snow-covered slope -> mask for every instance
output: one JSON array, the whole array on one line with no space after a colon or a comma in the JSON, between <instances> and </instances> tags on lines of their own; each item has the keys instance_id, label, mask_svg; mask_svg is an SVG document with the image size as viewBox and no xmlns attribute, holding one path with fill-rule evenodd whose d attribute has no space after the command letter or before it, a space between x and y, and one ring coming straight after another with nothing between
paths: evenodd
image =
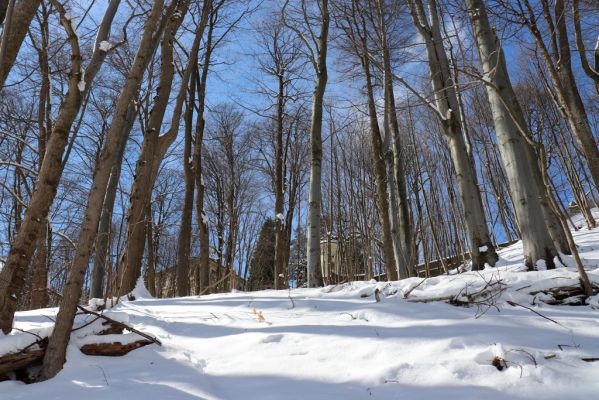
<instances>
[{"instance_id":1,"label":"snow-covered slope","mask_svg":"<svg viewBox=\"0 0 599 400\"><path fill-rule=\"evenodd\" d=\"M501 252L500 268L423 280L414 278L392 283L355 283L318 289L237 293L170 299L143 299L122 303L111 313L129 321L134 327L158 337L164 346L151 345L117 358L83 356L74 344L70 347L65 368L55 379L31 385L14 382L0 382L0 399L68 399L86 400L101 399L149 400L154 399L399 399L406 400L429 399L489 400L524 399L599 399L599 362L586 362L581 359L599 357L599 311L591 306L552 306L542 303L543 295L535 292L555 284L577 284L574 268L560 268L554 271L522 272L521 247L517 244ZM599 231L582 230L574 234L592 279L599 283ZM422 300L450 296L462 300L488 286L490 281L500 291L491 300L469 308ZM16 326L22 329L42 328L50 324L48 318L56 309L18 313ZM506 304L507 300L529 307L554 321L546 319L525 308ZM491 365L497 355L507 367L500 371ZM381 292L381 302L377 303L373 294L377 287Z\"/></svg>"}]
</instances>

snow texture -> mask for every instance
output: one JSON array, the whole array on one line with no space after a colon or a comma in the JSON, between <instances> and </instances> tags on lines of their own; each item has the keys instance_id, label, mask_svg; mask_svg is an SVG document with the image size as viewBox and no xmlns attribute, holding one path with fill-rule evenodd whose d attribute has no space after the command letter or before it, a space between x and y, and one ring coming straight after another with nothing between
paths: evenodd
<instances>
[{"instance_id":1,"label":"snow texture","mask_svg":"<svg viewBox=\"0 0 599 400\"><path fill-rule=\"evenodd\" d=\"M544 293L533 293L560 285L578 285L576 270L570 265L551 270L526 272L522 257L522 246L520 242L499 252L499 267L425 279L411 278L395 282L355 282L323 288L231 293L170 299L152 299L139 281L135 291L136 301L123 301L106 313L160 339L164 345L147 346L120 357L91 357L81 354L76 347L89 340L75 336L69 347L65 367L55 379L31 385L10 381L0 383L0 398L9 400L192 399L407 399L508 400L512 399L575 400L597 399L599 391L599 362L586 362L581 359L599 356L599 295L589 298L586 306L551 306L543 303ZM480 289L493 280L501 280L506 289L491 308L481 315L477 307L459 307L437 301L425 303L413 301L451 296L461 298ZM595 283L599 283L599 231L582 229L574 234L590 277ZM16 328L48 333L56 308L16 313ZM16 332L8 336L0 336L0 351L25 346L31 338ZM553 323L522 307L510 307L508 300L527 306L560 324ZM507 367L500 371L491 364L495 358ZM76 325L83 325L91 316L77 316ZM378 288L382 302L376 303L374 293ZM92 324L84 329L96 330L99 326Z\"/></svg>"},{"instance_id":2,"label":"snow texture","mask_svg":"<svg viewBox=\"0 0 599 400\"><path fill-rule=\"evenodd\" d=\"M113 46L112 45L110 42L103 40L105 41L101 41L99 45L99 49L102 51L107 52L111 50Z\"/></svg>"},{"instance_id":3,"label":"snow texture","mask_svg":"<svg viewBox=\"0 0 599 400\"><path fill-rule=\"evenodd\" d=\"M136 285L131 294L137 299L149 299L153 298L152 296L145 286L145 284L142 276L141 276L137 279Z\"/></svg>"}]
</instances>

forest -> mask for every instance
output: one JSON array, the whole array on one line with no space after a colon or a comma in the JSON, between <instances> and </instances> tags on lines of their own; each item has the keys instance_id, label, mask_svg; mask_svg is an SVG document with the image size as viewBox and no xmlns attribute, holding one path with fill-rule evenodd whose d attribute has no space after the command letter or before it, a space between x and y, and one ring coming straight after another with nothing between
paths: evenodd
<instances>
[{"instance_id":1,"label":"forest","mask_svg":"<svg viewBox=\"0 0 599 400\"><path fill-rule=\"evenodd\" d=\"M144 293L156 299L275 290L292 302L294 290L345 286L357 281L376 286L376 300L398 284L406 299L415 288L403 283L499 270L504 264L502 249L517 249L522 274L568 269L568 296L552 297L553 305L577 295L581 305L592 304L599 288L596 266L581 254L580 236L597 228L599 192L599 1L587 0L0 0L0 331L0 382L3 378L2 341L24 330L15 322L24 310L52 309L52 331L38 341L43 350L34 381L46 381L62 371L81 313L97 313ZM504 284L499 277L480 289L486 294ZM264 322L263 312L252 309L259 322ZM498 298L484 297L492 309ZM480 306L479 296L466 301ZM448 300L442 292L435 299Z\"/></svg>"}]
</instances>

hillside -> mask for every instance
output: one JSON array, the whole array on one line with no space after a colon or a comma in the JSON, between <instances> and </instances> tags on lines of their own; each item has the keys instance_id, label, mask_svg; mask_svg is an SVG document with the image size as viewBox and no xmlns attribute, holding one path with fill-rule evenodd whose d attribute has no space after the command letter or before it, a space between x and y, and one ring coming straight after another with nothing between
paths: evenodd
<instances>
[{"instance_id":1,"label":"hillside","mask_svg":"<svg viewBox=\"0 0 599 400\"><path fill-rule=\"evenodd\" d=\"M580 306L552 305L546 288L576 285L575 269L564 267L551 271L523 272L519 243L501 251L500 268L427 279L413 278L391 283L361 282L323 288L224 294L170 299L151 299L138 289L138 300L123 302L106 314L160 339L162 346L149 345L121 357L90 357L79 353L79 331L74 333L64 370L53 380L31 385L10 381L0 383L2 400L31 399L125 399L129 400L168 399L415 399L595 399L599 390L599 362L582 361L599 357L599 311L599 295L587 300L590 305ZM575 235L592 280L599 285L599 229L592 231L581 229ZM39 332L47 331L55 309L18 313L16 327ZM9 336L0 339L0 350L25 344ZM439 298L459 304L470 301L478 304L467 307L447 304ZM79 316L76 324L82 325L91 316ZM381 291L381 302L375 302L375 288ZM576 296L565 302L576 303Z\"/></svg>"}]
</instances>

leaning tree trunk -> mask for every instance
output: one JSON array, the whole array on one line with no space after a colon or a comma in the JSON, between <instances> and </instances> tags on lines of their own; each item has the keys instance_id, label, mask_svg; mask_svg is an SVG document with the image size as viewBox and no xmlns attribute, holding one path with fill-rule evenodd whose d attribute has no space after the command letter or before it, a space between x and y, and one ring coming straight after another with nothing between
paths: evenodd
<instances>
[{"instance_id":1,"label":"leaning tree trunk","mask_svg":"<svg viewBox=\"0 0 599 400\"><path fill-rule=\"evenodd\" d=\"M208 21L210 2L206 2L202 15L202 19L196 29L194 39L177 97L168 132L161 136L160 129L166 111L174 73L173 54L175 35L187 10L188 1L184 1L179 4L178 21L172 25L166 33L162 43L160 80L156 101L151 114L141 151L136 167L136 172L131 191L128 221L126 247L118 267L118 277L117 292L120 297L134 289L137 278L141 275L141 266L145 242L144 209L151 199L152 189L158 173L159 167L168 149L177 137L185 94L193 71L195 71L199 49L204 30Z\"/></svg>"},{"instance_id":2,"label":"leaning tree trunk","mask_svg":"<svg viewBox=\"0 0 599 400\"><path fill-rule=\"evenodd\" d=\"M0 329L6 333L10 333L18 299L22 294L25 281L25 274L35 248L40 232L43 228L50 208L55 197L63 169L63 161L62 157L72 125L81 107L84 98L106 56L106 51L100 48L101 41L108 39L113 17L118 7L119 0L113 0L108 7L97 35L93 55L87 68L83 69L78 37L64 8L56 0L54 4L60 12L61 23L67 33L72 52L71 59L71 68L68 84L68 90L60 108L46 147L45 153L38 176L38 180L25 215L25 218L13 243L4 267L0 273ZM85 75L84 90L80 90L82 80Z\"/></svg>"},{"instance_id":3,"label":"leaning tree trunk","mask_svg":"<svg viewBox=\"0 0 599 400\"><path fill-rule=\"evenodd\" d=\"M10 2L10 0L0 0L0 24L4 24L4 22L9 4Z\"/></svg>"},{"instance_id":4,"label":"leaning tree trunk","mask_svg":"<svg viewBox=\"0 0 599 400\"><path fill-rule=\"evenodd\" d=\"M533 269L539 260L544 260L548 268L554 268L554 258L557 252L547 227L540 199L545 196L545 187L539 185L533 171L539 169L537 161L530 156L535 153L531 147L518 132L518 128L512 118L518 118L519 126L526 126L523 114L511 84L502 47L495 33L490 26L483 0L466 0L478 49L487 83L486 87L495 127L495 131L499 144L499 148L510 186L513 206L518 219L523 243L525 264L529 270Z\"/></svg>"},{"instance_id":5,"label":"leaning tree trunk","mask_svg":"<svg viewBox=\"0 0 599 400\"><path fill-rule=\"evenodd\" d=\"M23 41L29 29L30 24L34 17L42 0L22 0L17 4L7 9L6 20L3 26L3 33L0 42L0 89L2 89L13 66ZM3 15L0 21L4 19ZM8 0L5 1L4 6Z\"/></svg>"},{"instance_id":6,"label":"leaning tree trunk","mask_svg":"<svg viewBox=\"0 0 599 400\"><path fill-rule=\"evenodd\" d=\"M120 141L117 145L117 156L111 172L102 208L100 220L96 240L90 286L90 298L103 298L104 292L104 280L106 273L106 265L111 239L111 227L113 211L120 177L123 158L129 131L133 121L134 115L129 115L130 122L126 124L120 137Z\"/></svg>"},{"instance_id":7,"label":"leaning tree trunk","mask_svg":"<svg viewBox=\"0 0 599 400\"><path fill-rule=\"evenodd\" d=\"M527 25L536 41L550 77L558 103L576 138L591 174L595 187L599 187L599 148L593 134L587 113L584 106L572 68L571 52L567 27L569 19L564 17L566 13L564 0L555 0L555 32L551 32L552 37L555 37L555 44L551 45L552 53L547 47L536 21L527 21ZM551 20L551 15L547 14L546 18Z\"/></svg>"},{"instance_id":8,"label":"leaning tree trunk","mask_svg":"<svg viewBox=\"0 0 599 400\"><path fill-rule=\"evenodd\" d=\"M430 25L421 0L410 0L411 13L415 24L425 43L435 101L445 138L449 148L456 176L460 198L470 239L470 244L472 256L472 269L477 270L482 269L486 263L494 267L498 257L490 238L474 165L472 160L468 153L459 116L459 105L456 91L451 75L448 61L443 44L435 0L428 0Z\"/></svg>"},{"instance_id":9,"label":"leaning tree trunk","mask_svg":"<svg viewBox=\"0 0 599 400\"><path fill-rule=\"evenodd\" d=\"M106 137L106 141L95 167L93 182L88 196L88 200L71 269L64 290L54 329L45 354L40 379L49 379L58 373L64 364L67 346L77 307L82 291L85 272L97 233L107 188L112 169L120 152L121 135L128 134L132 126L136 110L133 102L136 98L139 91L145 70L157 45L157 40L161 35L166 24L161 22L161 17L168 19L174 10L168 7L163 17L163 0L156 0L146 23L138 50L118 99L110 128ZM111 0L108 9L113 17L120 2L119 0ZM99 34L97 39L107 40L108 36ZM110 14L108 10L104 19Z\"/></svg>"}]
</instances>

